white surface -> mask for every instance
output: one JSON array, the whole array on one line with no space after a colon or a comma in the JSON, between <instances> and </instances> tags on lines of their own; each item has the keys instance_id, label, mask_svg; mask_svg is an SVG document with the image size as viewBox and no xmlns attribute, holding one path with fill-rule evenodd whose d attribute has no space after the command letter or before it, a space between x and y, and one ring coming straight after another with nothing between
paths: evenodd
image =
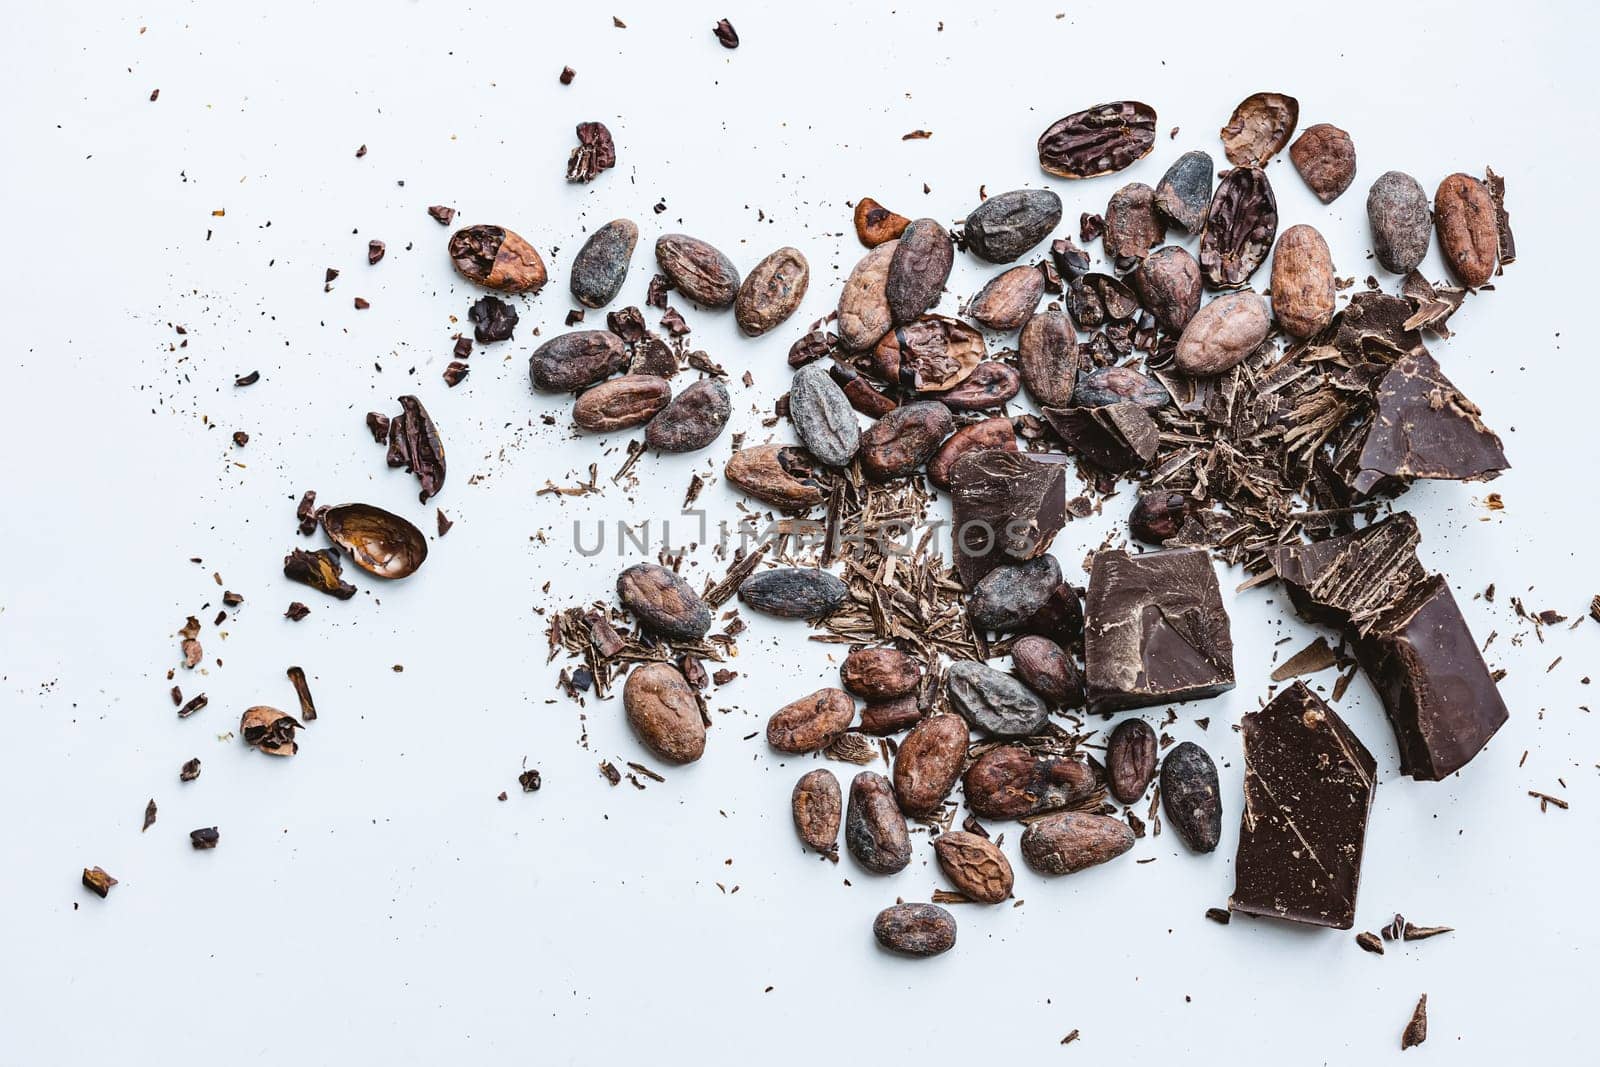
<instances>
[{"instance_id":1,"label":"white surface","mask_svg":"<svg viewBox=\"0 0 1600 1067\"><path fill-rule=\"evenodd\" d=\"M0 375L6 506L0 518L0 662L8 757L0 788L0 1060L7 1064L222 1062L568 1062L927 1057L1348 1063L1391 1057L1418 993L1430 993L1428 1057L1475 1063L1582 1058L1598 938L1593 909L1597 739L1584 684L1599 627L1552 628L1541 645L1508 600L1578 617L1599 585L1592 458L1591 250L1579 228L1594 176L1592 7L1373 4L1307 10L1105 5L706 6L616 3L627 31L586 5L283 4L268 8L168 3L40 7L0 42L8 254L0 259L9 351ZM858 255L846 202L868 194L903 212L956 220L987 190L1047 184L1067 200L1067 232L1126 180L1153 182L1183 149L1221 150L1214 133L1238 99L1260 88L1294 92L1305 124L1329 120L1353 132L1361 169L1352 191L1325 210L1281 158L1271 165L1283 221L1322 228L1344 274L1368 274L1363 195L1378 172L1405 168L1424 182L1489 163L1507 176L1521 262L1455 319L1461 335L1433 351L1503 435L1515 469L1495 484L1506 510L1490 513L1482 486L1421 486L1404 501L1422 520L1426 562L1446 572L1503 683L1513 719L1463 775L1438 785L1401 779L1382 711L1359 679L1339 708L1381 764L1356 929L1376 929L1396 911L1460 932L1373 958L1342 933L1201 917L1230 892L1241 769L1231 725L1265 693L1271 664L1310 638L1270 589L1234 603L1239 689L1182 710L1173 731L1217 755L1228 805L1221 849L1197 859L1168 832L1113 865L1048 884L1018 865L1018 908L960 907L957 951L921 964L879 954L868 932L877 909L940 884L923 838L910 869L888 880L801 853L789 824L788 793L806 760L777 760L754 733L773 707L833 676L803 627L753 617L702 763L642 792L602 782L596 761L642 759L614 701L580 709L554 692L539 610L607 595L616 559L575 560L565 547L572 519L675 514L691 471L720 472L729 440L698 456L644 459L636 495L609 484L625 439L574 440L559 400L530 394L524 373L534 327L561 328L568 264L588 227L627 214L644 230L623 302L642 303L654 237L678 229L713 240L746 269L774 246L797 244L813 263L811 294L790 326L757 343L738 338L730 316L685 310L698 343L734 372L735 428L760 441L796 329L827 310ZM416 579L336 604L281 578L299 492L381 503L433 526L409 476L386 470L361 416L413 390L436 416L453 464L440 503L458 523ZM517 228L548 256L553 284L523 308L516 341L475 352L468 383L447 391L439 377L473 292L451 273L430 203ZM1132 97L1156 105L1163 133L1152 156L1120 176L1074 185L1040 173L1033 141L1051 120L1101 100ZM293 761L269 760L224 737L247 704L294 705L283 670L303 664L322 712ZM608 122L622 162L586 188L560 180L576 121ZM179 625L200 615L208 668L177 679L211 707L180 723L166 696ZM1074 523L1056 543L1069 574L1125 513L1117 503L1102 523ZM606 494L580 501L533 495L548 479L570 485L596 460ZM248 599L218 634L213 570ZM946 311L990 273L960 256ZM123 880L104 902L77 885L91 863ZM221 848L192 853L186 831L216 824ZM726 14L745 42L724 52L709 27ZM1573 808L1541 815L1529 788L1569 797ZM517 792L523 758L544 772L542 793ZM731 517L735 497L716 483L701 500ZM298 627L279 617L292 597L314 609ZM179 764L202 758L202 778L180 787ZM365 265L369 237L389 244L381 266ZM160 821L141 836L139 817L153 795Z\"/></svg>"}]
</instances>

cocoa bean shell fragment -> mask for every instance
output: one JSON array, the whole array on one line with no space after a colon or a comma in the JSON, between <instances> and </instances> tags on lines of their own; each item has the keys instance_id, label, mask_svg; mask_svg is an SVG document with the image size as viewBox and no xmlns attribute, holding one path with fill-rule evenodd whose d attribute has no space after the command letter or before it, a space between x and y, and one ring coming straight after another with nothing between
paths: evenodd
<instances>
[{"instance_id":1,"label":"cocoa bean shell fragment","mask_svg":"<svg viewBox=\"0 0 1600 1067\"><path fill-rule=\"evenodd\" d=\"M347 552L359 568L374 576L387 579L405 578L414 573L428 557L427 539L416 526L402 517L371 505L353 503L331 507L322 512L321 521L327 536Z\"/></svg>"},{"instance_id":2,"label":"cocoa bean shell fragment","mask_svg":"<svg viewBox=\"0 0 1600 1067\"><path fill-rule=\"evenodd\" d=\"M905 392L942 392L964 381L986 357L987 352L981 333L959 319L938 315L928 315L890 330L872 350L872 371L885 381L897 384Z\"/></svg>"},{"instance_id":3,"label":"cocoa bean shell fragment","mask_svg":"<svg viewBox=\"0 0 1600 1067\"><path fill-rule=\"evenodd\" d=\"M1050 174L1071 179L1091 178L1121 170L1147 155L1155 142L1157 116L1153 108L1137 101L1120 101L1099 105L1067 116L1054 123L1041 134L1037 146L1041 168Z\"/></svg>"},{"instance_id":4,"label":"cocoa bean shell fragment","mask_svg":"<svg viewBox=\"0 0 1600 1067\"><path fill-rule=\"evenodd\" d=\"M899 238L911 220L884 207L871 197L863 197L857 203L852 217L858 238L863 245L870 249Z\"/></svg>"},{"instance_id":5,"label":"cocoa bean shell fragment","mask_svg":"<svg viewBox=\"0 0 1600 1067\"><path fill-rule=\"evenodd\" d=\"M657 263L672 285L696 303L711 309L727 308L735 302L740 285L740 275L729 258L707 242L684 234L666 234L657 239L655 250Z\"/></svg>"},{"instance_id":6,"label":"cocoa bean shell fragment","mask_svg":"<svg viewBox=\"0 0 1600 1067\"><path fill-rule=\"evenodd\" d=\"M333 597L337 599L348 600L357 593L356 587L342 580L342 565L337 551L331 548L315 551L308 551L296 548L284 559L283 572L286 577Z\"/></svg>"},{"instance_id":7,"label":"cocoa bean shell fragment","mask_svg":"<svg viewBox=\"0 0 1600 1067\"><path fill-rule=\"evenodd\" d=\"M968 377L951 389L938 393L938 400L952 412L970 412L991 410L1003 406L1018 394L1022 386L1022 378L1016 370L999 360L986 360L979 363Z\"/></svg>"},{"instance_id":8,"label":"cocoa bean shell fragment","mask_svg":"<svg viewBox=\"0 0 1600 1067\"><path fill-rule=\"evenodd\" d=\"M944 953L954 947L956 940L956 921L948 911L933 904L900 903L885 909L878 914L873 925L874 936L882 947L898 954L916 957L930 957Z\"/></svg>"},{"instance_id":9,"label":"cocoa bean shell fragment","mask_svg":"<svg viewBox=\"0 0 1600 1067\"><path fill-rule=\"evenodd\" d=\"M1135 840L1134 832L1121 820L1103 815L1074 812L1062 812L1047 816L1029 825L1021 837L1021 848L1024 859L1033 870L1044 875L1066 875L1106 862L1131 850Z\"/></svg>"},{"instance_id":10,"label":"cocoa bean shell fragment","mask_svg":"<svg viewBox=\"0 0 1600 1067\"><path fill-rule=\"evenodd\" d=\"M1106 229L1102 239L1106 256L1119 272L1125 272L1137 266L1165 237L1165 223L1154 207L1155 191L1144 183L1134 182L1119 189L1110 199L1105 216Z\"/></svg>"},{"instance_id":11,"label":"cocoa bean shell fragment","mask_svg":"<svg viewBox=\"0 0 1600 1067\"><path fill-rule=\"evenodd\" d=\"M279 756L293 756L299 751L294 731L300 728L300 723L285 713L273 707L261 705L248 708L241 717L239 733L245 744L270 755Z\"/></svg>"},{"instance_id":12,"label":"cocoa bean shell fragment","mask_svg":"<svg viewBox=\"0 0 1600 1067\"><path fill-rule=\"evenodd\" d=\"M1288 143L1297 125L1299 110L1298 102L1294 97L1274 92L1261 92L1250 95L1236 107L1229 122L1219 131L1227 158L1237 166L1262 166Z\"/></svg>"}]
</instances>

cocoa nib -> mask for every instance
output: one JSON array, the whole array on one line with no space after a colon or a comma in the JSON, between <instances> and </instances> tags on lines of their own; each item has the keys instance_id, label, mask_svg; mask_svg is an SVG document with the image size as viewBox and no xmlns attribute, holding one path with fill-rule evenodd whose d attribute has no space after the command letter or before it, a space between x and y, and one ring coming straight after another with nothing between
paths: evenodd
<instances>
[{"instance_id":1,"label":"cocoa nib","mask_svg":"<svg viewBox=\"0 0 1600 1067\"><path fill-rule=\"evenodd\" d=\"M444 447L434 423L416 396L408 395L398 398L403 411L389 420L386 462L389 467L403 466L417 477L421 485L420 500L424 503L439 492L445 480L446 468Z\"/></svg>"},{"instance_id":2,"label":"cocoa nib","mask_svg":"<svg viewBox=\"0 0 1600 1067\"><path fill-rule=\"evenodd\" d=\"M616 152L611 133L605 125L599 122L582 122L575 128L579 144L571 152L565 178L570 182L590 182L601 172L616 165Z\"/></svg>"}]
</instances>

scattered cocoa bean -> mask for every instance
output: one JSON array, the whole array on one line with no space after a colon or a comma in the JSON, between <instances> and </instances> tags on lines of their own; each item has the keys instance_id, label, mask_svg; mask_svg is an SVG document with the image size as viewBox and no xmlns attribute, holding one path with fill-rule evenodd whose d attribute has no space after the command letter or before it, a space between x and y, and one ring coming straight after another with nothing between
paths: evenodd
<instances>
[{"instance_id":1,"label":"scattered cocoa bean","mask_svg":"<svg viewBox=\"0 0 1600 1067\"><path fill-rule=\"evenodd\" d=\"M1202 276L1198 263L1184 248L1168 245L1151 253L1132 275L1131 280L1142 302L1155 318L1161 328L1172 333L1181 333L1199 309L1203 288Z\"/></svg>"},{"instance_id":2,"label":"scattered cocoa bean","mask_svg":"<svg viewBox=\"0 0 1600 1067\"><path fill-rule=\"evenodd\" d=\"M677 453L695 451L708 446L723 432L731 413L731 402L725 386L713 377L696 382L682 391L654 416L646 427L646 444L659 451Z\"/></svg>"},{"instance_id":3,"label":"scattered cocoa bean","mask_svg":"<svg viewBox=\"0 0 1600 1067\"><path fill-rule=\"evenodd\" d=\"M1215 376L1231 369L1252 353L1266 340L1271 327L1271 317L1266 301L1252 291L1247 290L1220 296L1197 312L1179 338L1174 357L1175 366L1184 373L1198 377Z\"/></svg>"},{"instance_id":4,"label":"scattered cocoa bean","mask_svg":"<svg viewBox=\"0 0 1600 1067\"><path fill-rule=\"evenodd\" d=\"M537 251L516 233L500 226L478 225L456 231L449 240L448 252L458 273L470 281L489 288L511 293L537 293L548 280L545 264Z\"/></svg>"},{"instance_id":5,"label":"scattered cocoa bean","mask_svg":"<svg viewBox=\"0 0 1600 1067\"><path fill-rule=\"evenodd\" d=\"M842 793L838 780L829 769L819 768L802 776L796 784L792 796L792 814L797 833L805 846L825 855L836 857L842 812Z\"/></svg>"},{"instance_id":6,"label":"scattered cocoa bean","mask_svg":"<svg viewBox=\"0 0 1600 1067\"><path fill-rule=\"evenodd\" d=\"M863 472L874 481L886 481L911 475L929 459L955 427L948 409L936 401L921 401L891 410L862 435L859 455Z\"/></svg>"},{"instance_id":7,"label":"scattered cocoa bean","mask_svg":"<svg viewBox=\"0 0 1600 1067\"><path fill-rule=\"evenodd\" d=\"M622 338L607 330L581 330L558 335L539 346L530 358L530 379L535 389L547 392L569 392L588 387L622 370L628 361Z\"/></svg>"},{"instance_id":8,"label":"scattered cocoa bean","mask_svg":"<svg viewBox=\"0 0 1600 1067\"><path fill-rule=\"evenodd\" d=\"M998 904L1011 896L1015 876L1004 854L994 843L978 834L958 830L941 834L934 842L935 855L942 871L956 889L973 901L986 904Z\"/></svg>"},{"instance_id":9,"label":"scattered cocoa bean","mask_svg":"<svg viewBox=\"0 0 1600 1067\"><path fill-rule=\"evenodd\" d=\"M966 723L956 715L940 714L925 718L916 724L901 742L894 759L893 784L900 808L905 814L915 817L930 816L939 809L960 776L970 738Z\"/></svg>"},{"instance_id":10,"label":"scattered cocoa bean","mask_svg":"<svg viewBox=\"0 0 1600 1067\"><path fill-rule=\"evenodd\" d=\"M837 311L838 334L841 345L849 351L863 351L871 348L894 326L887 297L887 283L889 268L898 247L898 240L892 240L879 245L860 260L849 275L842 290Z\"/></svg>"},{"instance_id":11,"label":"scattered cocoa bean","mask_svg":"<svg viewBox=\"0 0 1600 1067\"><path fill-rule=\"evenodd\" d=\"M1334 266L1325 240L1314 227L1300 223L1285 230L1278 240L1273 259L1271 278L1272 307L1279 323L1287 334L1299 339L1309 338L1328 325L1335 311L1335 285Z\"/></svg>"},{"instance_id":12,"label":"scattered cocoa bean","mask_svg":"<svg viewBox=\"0 0 1600 1067\"><path fill-rule=\"evenodd\" d=\"M1163 804L1169 822L1188 846L1196 852L1207 853L1214 851L1220 841L1222 810L1217 772L1210 756L1196 744L1185 741L1173 747L1162 762L1160 785Z\"/></svg>"},{"instance_id":13,"label":"scattered cocoa bean","mask_svg":"<svg viewBox=\"0 0 1600 1067\"><path fill-rule=\"evenodd\" d=\"M1014 678L976 661L961 661L951 665L947 673L946 690L951 706L972 725L996 737L1025 737L1037 732L1049 717L1045 702Z\"/></svg>"},{"instance_id":14,"label":"scattered cocoa bean","mask_svg":"<svg viewBox=\"0 0 1600 1067\"><path fill-rule=\"evenodd\" d=\"M1071 657L1056 641L1042 635L1027 635L1017 639L1010 649L1016 674L1026 686L1052 704L1064 707L1077 707L1083 703L1084 697L1081 674Z\"/></svg>"},{"instance_id":15,"label":"scattered cocoa bean","mask_svg":"<svg viewBox=\"0 0 1600 1067\"><path fill-rule=\"evenodd\" d=\"M974 254L991 263L1008 263L1014 261L1045 238L1060 222L1063 211L1061 198L1053 191L1022 189L990 196L968 215L962 228L966 245Z\"/></svg>"},{"instance_id":16,"label":"scattered cocoa bean","mask_svg":"<svg viewBox=\"0 0 1600 1067\"><path fill-rule=\"evenodd\" d=\"M1062 812L1047 816L1029 825L1022 834L1021 847L1024 859L1033 870L1043 875L1066 875L1106 862L1130 850L1135 842L1134 832L1121 820L1107 816L1077 812Z\"/></svg>"},{"instance_id":17,"label":"scattered cocoa bean","mask_svg":"<svg viewBox=\"0 0 1600 1067\"><path fill-rule=\"evenodd\" d=\"M1021 388L1022 380L1017 371L999 360L985 360L977 365L969 376L953 388L940 393L938 398L950 411L963 412L982 411L1002 407L1017 395Z\"/></svg>"},{"instance_id":18,"label":"scattered cocoa bean","mask_svg":"<svg viewBox=\"0 0 1600 1067\"><path fill-rule=\"evenodd\" d=\"M1022 380L1031 395L1041 406L1056 407L1071 404L1081 362L1076 332L1066 314L1053 306L1049 309L1035 314L1025 323L1019 336L1018 359Z\"/></svg>"},{"instance_id":19,"label":"scattered cocoa bean","mask_svg":"<svg viewBox=\"0 0 1600 1067\"><path fill-rule=\"evenodd\" d=\"M1390 171L1380 176L1372 185L1367 200L1367 212L1374 239L1374 253L1382 266L1393 273L1404 274L1414 270L1425 257L1431 242L1432 220L1426 193L1416 180L1404 172Z\"/></svg>"},{"instance_id":20,"label":"scattered cocoa bean","mask_svg":"<svg viewBox=\"0 0 1600 1067\"><path fill-rule=\"evenodd\" d=\"M1110 792L1121 803L1131 805L1142 797L1155 776L1157 761L1158 742L1154 731L1145 720L1136 717L1124 720L1111 732L1106 751L1106 771Z\"/></svg>"},{"instance_id":21,"label":"scattered cocoa bean","mask_svg":"<svg viewBox=\"0 0 1600 1067\"><path fill-rule=\"evenodd\" d=\"M624 570L617 580L618 595L624 606L646 626L669 639L694 641L704 637L712 622L711 612L698 595L681 577L664 567L650 563L639 563Z\"/></svg>"},{"instance_id":22,"label":"scattered cocoa bean","mask_svg":"<svg viewBox=\"0 0 1600 1067\"><path fill-rule=\"evenodd\" d=\"M989 330L1008 331L1020 328L1035 311L1044 293L1044 275L1035 266L1018 266L1005 271L991 279L973 298L967 307L966 314Z\"/></svg>"},{"instance_id":23,"label":"scattered cocoa bean","mask_svg":"<svg viewBox=\"0 0 1600 1067\"><path fill-rule=\"evenodd\" d=\"M894 325L903 325L913 321L938 302L953 265L953 245L949 234L935 219L923 218L912 221L899 238L888 268L885 292Z\"/></svg>"},{"instance_id":24,"label":"scattered cocoa bean","mask_svg":"<svg viewBox=\"0 0 1600 1067\"><path fill-rule=\"evenodd\" d=\"M979 817L994 819L1018 819L1075 805L1094 796L1098 786L1093 770L1082 759L1032 751L1020 745L1004 745L989 750L975 760L964 776L964 795L969 808Z\"/></svg>"},{"instance_id":25,"label":"scattered cocoa bean","mask_svg":"<svg viewBox=\"0 0 1600 1067\"><path fill-rule=\"evenodd\" d=\"M961 427L942 444L927 466L928 479L939 488L949 488L951 472L956 462L969 451L997 449L1016 452L1018 448L1011 420L1004 417L995 417Z\"/></svg>"},{"instance_id":26,"label":"scattered cocoa bean","mask_svg":"<svg viewBox=\"0 0 1600 1067\"><path fill-rule=\"evenodd\" d=\"M749 336L759 336L788 319L804 300L809 284L809 265L804 255L794 247L784 247L768 255L752 270L738 290L734 303L735 318L742 332Z\"/></svg>"},{"instance_id":27,"label":"scattered cocoa bean","mask_svg":"<svg viewBox=\"0 0 1600 1067\"><path fill-rule=\"evenodd\" d=\"M861 648L848 653L840 668L841 682L845 689L869 701L887 701L913 693L921 681L921 671L916 661L905 653L893 648Z\"/></svg>"},{"instance_id":28,"label":"scattered cocoa bean","mask_svg":"<svg viewBox=\"0 0 1600 1067\"><path fill-rule=\"evenodd\" d=\"M630 672L624 687L623 698L628 722L642 743L658 758L674 764L683 764L697 761L705 750L706 732L694 692L679 670L670 664L657 662L638 665Z\"/></svg>"},{"instance_id":29,"label":"scattered cocoa bean","mask_svg":"<svg viewBox=\"0 0 1600 1067\"><path fill-rule=\"evenodd\" d=\"M859 728L861 732L877 736L885 736L900 732L915 724L923 715L917 694L913 693L888 700L869 703L862 708Z\"/></svg>"},{"instance_id":30,"label":"scattered cocoa bean","mask_svg":"<svg viewBox=\"0 0 1600 1067\"><path fill-rule=\"evenodd\" d=\"M968 604L968 613L972 626L979 630L1002 632L1013 630L1035 616L1047 604L1062 580L1059 563L1053 555L1045 554L1035 559L1016 564L1003 564L994 568L974 586Z\"/></svg>"},{"instance_id":31,"label":"scattered cocoa bean","mask_svg":"<svg viewBox=\"0 0 1600 1067\"><path fill-rule=\"evenodd\" d=\"M1154 208L1154 190L1145 184L1136 182L1123 186L1110 199L1105 217L1106 225L1103 241L1106 256L1120 273L1136 267L1165 236L1165 224Z\"/></svg>"},{"instance_id":32,"label":"scattered cocoa bean","mask_svg":"<svg viewBox=\"0 0 1600 1067\"><path fill-rule=\"evenodd\" d=\"M1495 207L1486 187L1477 179L1461 172L1449 176L1440 183L1434 199L1434 218L1443 257L1448 268L1460 283L1469 288L1480 288L1492 278L1498 260L1499 242Z\"/></svg>"},{"instance_id":33,"label":"scattered cocoa bean","mask_svg":"<svg viewBox=\"0 0 1600 1067\"><path fill-rule=\"evenodd\" d=\"M756 610L779 617L799 619L814 619L827 616L840 607L850 596L844 581L829 572L815 568L787 567L763 571L753 574L740 585L738 593L740 600Z\"/></svg>"},{"instance_id":34,"label":"scattered cocoa bean","mask_svg":"<svg viewBox=\"0 0 1600 1067\"><path fill-rule=\"evenodd\" d=\"M915 957L928 957L938 955L954 947L956 939L956 923L952 915L944 909L932 904L900 903L885 909L878 914L873 925L874 936L882 947L892 952Z\"/></svg>"},{"instance_id":35,"label":"scattered cocoa bean","mask_svg":"<svg viewBox=\"0 0 1600 1067\"><path fill-rule=\"evenodd\" d=\"M864 246L870 249L900 237L910 220L885 208L871 197L863 197L858 201L854 210L854 224L858 238Z\"/></svg>"},{"instance_id":36,"label":"scattered cocoa bean","mask_svg":"<svg viewBox=\"0 0 1600 1067\"><path fill-rule=\"evenodd\" d=\"M737 270L727 256L706 242L683 234L666 234L657 239L655 251L658 264L672 285L696 303L708 308L725 308L734 304L740 285L740 278Z\"/></svg>"},{"instance_id":37,"label":"scattered cocoa bean","mask_svg":"<svg viewBox=\"0 0 1600 1067\"><path fill-rule=\"evenodd\" d=\"M1323 123L1308 127L1290 147L1290 159L1306 184L1322 203L1327 204L1338 198L1351 184L1356 172L1356 154L1349 133L1335 126Z\"/></svg>"},{"instance_id":38,"label":"scattered cocoa bean","mask_svg":"<svg viewBox=\"0 0 1600 1067\"><path fill-rule=\"evenodd\" d=\"M773 748L785 753L800 754L821 750L829 745L847 730L855 716L855 705L848 693L836 688L824 688L786 705L771 716L766 729L767 742Z\"/></svg>"},{"instance_id":39,"label":"scattered cocoa bean","mask_svg":"<svg viewBox=\"0 0 1600 1067\"><path fill-rule=\"evenodd\" d=\"M571 293L581 303L592 308L603 307L614 299L625 281L639 234L636 224L627 219L615 219L596 230L583 244L573 260L570 281Z\"/></svg>"},{"instance_id":40,"label":"scattered cocoa bean","mask_svg":"<svg viewBox=\"0 0 1600 1067\"><path fill-rule=\"evenodd\" d=\"M1213 162L1210 156L1202 151L1191 151L1183 154L1166 172L1155 190L1154 206L1163 217L1192 236L1201 232L1205 224L1212 196Z\"/></svg>"},{"instance_id":41,"label":"scattered cocoa bean","mask_svg":"<svg viewBox=\"0 0 1600 1067\"><path fill-rule=\"evenodd\" d=\"M573 407L573 420L581 429L597 432L606 432L642 425L655 416L671 399L671 386L665 379L651 375L631 374L600 383L580 394Z\"/></svg>"},{"instance_id":42,"label":"scattered cocoa bean","mask_svg":"<svg viewBox=\"0 0 1600 1067\"><path fill-rule=\"evenodd\" d=\"M889 780L877 772L863 771L856 775L851 784L846 816L845 839L850 854L869 872L892 875L905 868L910 862L911 850L906 820L898 806Z\"/></svg>"},{"instance_id":43,"label":"scattered cocoa bean","mask_svg":"<svg viewBox=\"0 0 1600 1067\"><path fill-rule=\"evenodd\" d=\"M827 498L827 490L817 478L818 464L806 450L795 446L765 445L736 451L726 464L724 474L728 481L743 492L764 502L784 509L803 509L817 505Z\"/></svg>"},{"instance_id":44,"label":"scattered cocoa bean","mask_svg":"<svg viewBox=\"0 0 1600 1067\"><path fill-rule=\"evenodd\" d=\"M861 432L856 415L843 391L834 381L827 368L818 363L803 368L794 375L790 392L789 415L798 436L815 457L828 466L845 467L854 458L860 446Z\"/></svg>"}]
</instances>

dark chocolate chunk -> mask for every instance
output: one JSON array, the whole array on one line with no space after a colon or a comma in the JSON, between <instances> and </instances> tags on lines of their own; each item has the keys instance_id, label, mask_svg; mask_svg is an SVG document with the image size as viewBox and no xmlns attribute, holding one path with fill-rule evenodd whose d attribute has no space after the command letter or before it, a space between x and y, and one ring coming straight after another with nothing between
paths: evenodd
<instances>
[{"instance_id":1,"label":"dark chocolate chunk","mask_svg":"<svg viewBox=\"0 0 1600 1067\"><path fill-rule=\"evenodd\" d=\"M1229 621L1208 553L1197 548L1132 555L1120 550L1101 551L1094 557L1087 599L1085 631L1086 680L1091 711L1104 712L1209 697L1235 687Z\"/></svg>"},{"instance_id":2,"label":"dark chocolate chunk","mask_svg":"<svg viewBox=\"0 0 1600 1067\"><path fill-rule=\"evenodd\" d=\"M1066 520L1065 471L1060 464L1040 462L1004 449L968 453L955 463L950 476L954 523L953 534L956 567L964 585L970 589L994 568L1009 561L1022 562L1042 556Z\"/></svg>"},{"instance_id":3,"label":"dark chocolate chunk","mask_svg":"<svg viewBox=\"0 0 1600 1067\"><path fill-rule=\"evenodd\" d=\"M1295 682L1261 710L1244 716L1242 726L1245 765L1244 804L1230 909L1244 913L1343 929L1353 926L1366 827L1376 781L1376 764L1370 753L1338 715L1303 683Z\"/></svg>"},{"instance_id":4,"label":"dark chocolate chunk","mask_svg":"<svg viewBox=\"0 0 1600 1067\"><path fill-rule=\"evenodd\" d=\"M1045 419L1069 449L1096 467L1113 474L1126 474L1144 467L1155 457L1159 443L1159 429L1145 409L1136 403L1124 401L1100 407L1043 408Z\"/></svg>"}]
</instances>

